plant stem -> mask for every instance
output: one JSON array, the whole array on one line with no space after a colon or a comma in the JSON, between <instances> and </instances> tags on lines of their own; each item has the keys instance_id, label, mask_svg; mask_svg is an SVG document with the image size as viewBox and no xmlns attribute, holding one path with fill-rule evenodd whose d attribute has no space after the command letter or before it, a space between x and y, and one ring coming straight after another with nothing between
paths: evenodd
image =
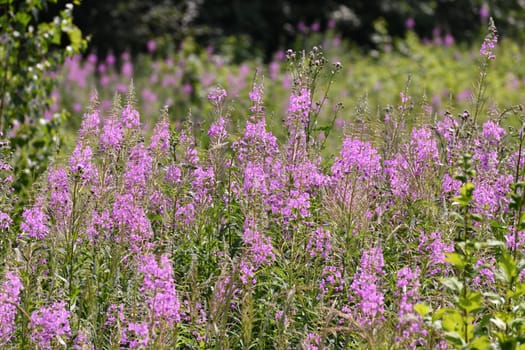
<instances>
[{"instance_id":1,"label":"plant stem","mask_svg":"<svg viewBox=\"0 0 525 350\"><path fill-rule=\"evenodd\" d=\"M478 83L477 90L477 94L475 102L475 110L473 118L474 125L476 123L478 115L479 115L484 104L484 97L486 89L485 82L487 75L486 68L487 70L487 64L484 60L481 64L480 73L480 79Z\"/></svg>"},{"instance_id":2,"label":"plant stem","mask_svg":"<svg viewBox=\"0 0 525 350\"><path fill-rule=\"evenodd\" d=\"M0 94L1 95L0 100L0 133L4 133L6 126L6 121L4 117L4 108L6 91L7 83L7 78L8 68L9 58L11 50L10 46L7 52L7 57L4 58L4 68L3 66L4 73L2 79L2 88Z\"/></svg>"}]
</instances>

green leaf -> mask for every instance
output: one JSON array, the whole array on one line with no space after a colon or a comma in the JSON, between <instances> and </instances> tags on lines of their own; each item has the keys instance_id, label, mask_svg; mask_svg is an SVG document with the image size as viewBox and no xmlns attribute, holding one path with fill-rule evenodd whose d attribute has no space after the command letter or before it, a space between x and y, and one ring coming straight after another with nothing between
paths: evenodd
<instances>
[{"instance_id":1,"label":"green leaf","mask_svg":"<svg viewBox=\"0 0 525 350\"><path fill-rule=\"evenodd\" d=\"M525 295L525 283L523 282L517 282L515 286L514 296L516 297L520 297L524 295Z\"/></svg>"},{"instance_id":2,"label":"green leaf","mask_svg":"<svg viewBox=\"0 0 525 350\"><path fill-rule=\"evenodd\" d=\"M505 337L505 339L503 339L498 342L501 350L515 350L517 345L517 340L513 338Z\"/></svg>"},{"instance_id":3,"label":"green leaf","mask_svg":"<svg viewBox=\"0 0 525 350\"><path fill-rule=\"evenodd\" d=\"M470 313L482 309L483 303L483 299L481 293L475 292L469 292L466 297L460 297L458 302L458 306L460 307L468 313Z\"/></svg>"},{"instance_id":4,"label":"green leaf","mask_svg":"<svg viewBox=\"0 0 525 350\"><path fill-rule=\"evenodd\" d=\"M517 349L522 349L522 346L525 350L525 332L523 333L522 333L517 336L517 340L521 343L524 344Z\"/></svg>"},{"instance_id":5,"label":"green leaf","mask_svg":"<svg viewBox=\"0 0 525 350\"><path fill-rule=\"evenodd\" d=\"M462 321L463 321L462 317L459 311L455 309L446 309L446 310L441 317L443 329L448 332L453 332L460 331L463 323Z\"/></svg>"},{"instance_id":6,"label":"green leaf","mask_svg":"<svg viewBox=\"0 0 525 350\"><path fill-rule=\"evenodd\" d=\"M509 326L512 330L517 331L518 334L522 333L521 330L521 329L525 323L525 318L515 318L509 322Z\"/></svg>"},{"instance_id":7,"label":"green leaf","mask_svg":"<svg viewBox=\"0 0 525 350\"><path fill-rule=\"evenodd\" d=\"M483 217L480 214L472 213L470 216L473 221L479 222L483 221Z\"/></svg>"},{"instance_id":8,"label":"green leaf","mask_svg":"<svg viewBox=\"0 0 525 350\"><path fill-rule=\"evenodd\" d=\"M472 340L469 345L469 349L474 350L483 350L492 349L490 339L486 336L481 336Z\"/></svg>"},{"instance_id":9,"label":"green leaf","mask_svg":"<svg viewBox=\"0 0 525 350\"><path fill-rule=\"evenodd\" d=\"M450 277L448 278L443 278L441 281L443 285L444 285L451 290L458 293L463 289L463 283L460 281L455 277Z\"/></svg>"},{"instance_id":10,"label":"green leaf","mask_svg":"<svg viewBox=\"0 0 525 350\"><path fill-rule=\"evenodd\" d=\"M17 22L21 24L23 29L25 30L25 28L29 23L31 19L31 17L28 13L22 12L18 12L15 16Z\"/></svg>"},{"instance_id":11,"label":"green leaf","mask_svg":"<svg viewBox=\"0 0 525 350\"><path fill-rule=\"evenodd\" d=\"M466 182L467 181L467 177L465 175L457 174L459 175L455 175L454 178L454 179L458 180L462 182Z\"/></svg>"},{"instance_id":12,"label":"green leaf","mask_svg":"<svg viewBox=\"0 0 525 350\"><path fill-rule=\"evenodd\" d=\"M470 202L472 199L474 191L474 184L470 182L464 184L459 191L460 197L461 197Z\"/></svg>"},{"instance_id":13,"label":"green leaf","mask_svg":"<svg viewBox=\"0 0 525 350\"><path fill-rule=\"evenodd\" d=\"M461 196L458 196L453 198L453 205L458 205L462 207L464 207L468 205L469 203L469 201L465 200L465 198Z\"/></svg>"},{"instance_id":14,"label":"green leaf","mask_svg":"<svg viewBox=\"0 0 525 350\"><path fill-rule=\"evenodd\" d=\"M499 318L497 317L493 317L490 319L490 323L494 325L496 327L501 330L505 330L507 326L505 322Z\"/></svg>"},{"instance_id":15,"label":"green leaf","mask_svg":"<svg viewBox=\"0 0 525 350\"><path fill-rule=\"evenodd\" d=\"M460 334L454 331L455 332L445 332L445 338L447 341L448 342L456 347L460 348L465 346L466 345L464 340Z\"/></svg>"},{"instance_id":16,"label":"green leaf","mask_svg":"<svg viewBox=\"0 0 525 350\"><path fill-rule=\"evenodd\" d=\"M73 27L66 31L68 34L69 39L71 43L71 46L74 52L78 52L83 48L83 44L84 42L82 38L82 34L79 28L75 27Z\"/></svg>"},{"instance_id":17,"label":"green leaf","mask_svg":"<svg viewBox=\"0 0 525 350\"><path fill-rule=\"evenodd\" d=\"M449 309L447 308L440 308L433 313L432 318L433 321L441 320L443 316Z\"/></svg>"},{"instance_id":18,"label":"green leaf","mask_svg":"<svg viewBox=\"0 0 525 350\"><path fill-rule=\"evenodd\" d=\"M518 274L517 263L515 259L509 254L508 253L504 253L499 259L498 265L500 268L500 270L503 274L507 283L510 283L511 280L515 280Z\"/></svg>"},{"instance_id":19,"label":"green leaf","mask_svg":"<svg viewBox=\"0 0 525 350\"><path fill-rule=\"evenodd\" d=\"M422 317L426 315L430 312L431 312L431 307L426 304L420 303L415 305L414 306L414 310Z\"/></svg>"},{"instance_id":20,"label":"green leaf","mask_svg":"<svg viewBox=\"0 0 525 350\"><path fill-rule=\"evenodd\" d=\"M453 252L452 253L448 253L447 252L445 261L462 270L466 265L466 263L464 260L465 257L463 255Z\"/></svg>"},{"instance_id":21,"label":"green leaf","mask_svg":"<svg viewBox=\"0 0 525 350\"><path fill-rule=\"evenodd\" d=\"M525 229L525 212L521 213L519 220L519 229Z\"/></svg>"},{"instance_id":22,"label":"green leaf","mask_svg":"<svg viewBox=\"0 0 525 350\"><path fill-rule=\"evenodd\" d=\"M488 239L486 242L487 246L492 247L501 247L505 246L505 242L504 242L500 240Z\"/></svg>"},{"instance_id":23,"label":"green leaf","mask_svg":"<svg viewBox=\"0 0 525 350\"><path fill-rule=\"evenodd\" d=\"M60 45L61 43L61 35L60 31L54 29L52 33L53 35L51 42L52 43L56 45Z\"/></svg>"},{"instance_id":24,"label":"green leaf","mask_svg":"<svg viewBox=\"0 0 525 350\"><path fill-rule=\"evenodd\" d=\"M505 302L505 298L502 296L496 293L486 292L484 295L487 301L493 305L496 306L500 306L504 304Z\"/></svg>"}]
</instances>

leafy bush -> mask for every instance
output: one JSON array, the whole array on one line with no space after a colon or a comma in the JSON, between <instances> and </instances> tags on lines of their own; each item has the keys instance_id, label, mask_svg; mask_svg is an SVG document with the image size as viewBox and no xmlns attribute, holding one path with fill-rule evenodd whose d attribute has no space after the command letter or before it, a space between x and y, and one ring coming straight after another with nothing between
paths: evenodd
<instances>
[{"instance_id":1,"label":"leafy bush","mask_svg":"<svg viewBox=\"0 0 525 350\"><path fill-rule=\"evenodd\" d=\"M41 20L42 11L53 1L37 0L23 1L3 0L0 4L2 11L0 18L0 26L2 27L0 53L1 62L0 69L0 133L9 139L12 148L15 176L13 184L18 194L23 196L33 182L46 168L49 161L56 152L59 135L57 127L64 115L60 116L53 115L48 111L52 103L51 94L57 83L54 73L64 61L66 57L79 53L86 45L79 29L73 24L72 17L73 6L70 4L56 17L48 23ZM67 46L63 37L67 36Z\"/></svg>"}]
</instances>

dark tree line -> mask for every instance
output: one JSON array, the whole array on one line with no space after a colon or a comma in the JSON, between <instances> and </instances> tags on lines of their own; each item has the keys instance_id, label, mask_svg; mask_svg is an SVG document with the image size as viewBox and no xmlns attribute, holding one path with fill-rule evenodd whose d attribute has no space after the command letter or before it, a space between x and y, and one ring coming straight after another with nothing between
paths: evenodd
<instances>
[{"instance_id":1,"label":"dark tree line","mask_svg":"<svg viewBox=\"0 0 525 350\"><path fill-rule=\"evenodd\" d=\"M84 0L74 11L75 21L85 35L91 35L91 46L101 54L111 51L117 54L125 50L135 53L146 50L146 42L152 38L163 38L165 46L175 46L190 35L203 45L217 45L226 35L242 38L267 57L277 49L287 47L301 31L301 23L310 29L312 24L319 23L320 30L324 30L331 19L335 21L337 30L341 35L366 48L374 46L374 22L381 17L386 22L389 35L393 37L403 36L406 31L406 19L413 18L415 25L414 30L422 37L432 37L432 31L437 27L444 33L450 33L458 42L476 39L488 20L482 15L493 16L499 31L502 35L518 37L523 35L525 27L525 1L521 0L300 0L134 0Z\"/></svg>"}]
</instances>

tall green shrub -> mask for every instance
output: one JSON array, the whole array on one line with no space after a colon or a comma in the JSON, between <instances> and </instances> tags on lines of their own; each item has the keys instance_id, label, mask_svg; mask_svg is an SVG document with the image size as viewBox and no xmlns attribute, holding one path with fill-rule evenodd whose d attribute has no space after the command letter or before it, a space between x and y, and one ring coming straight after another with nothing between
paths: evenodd
<instances>
[{"instance_id":1,"label":"tall green shrub","mask_svg":"<svg viewBox=\"0 0 525 350\"><path fill-rule=\"evenodd\" d=\"M23 200L26 190L45 169L56 150L60 138L58 131L60 121L65 117L64 113L55 115L45 114L51 105L51 94L57 82L52 73L64 62L65 58L81 51L87 46L80 30L72 21L73 4L66 4L60 15L47 22L42 19L49 5L58 0L0 0L0 132L9 139L13 155L15 177L14 188ZM80 3L76 0L75 5Z\"/></svg>"}]
</instances>

